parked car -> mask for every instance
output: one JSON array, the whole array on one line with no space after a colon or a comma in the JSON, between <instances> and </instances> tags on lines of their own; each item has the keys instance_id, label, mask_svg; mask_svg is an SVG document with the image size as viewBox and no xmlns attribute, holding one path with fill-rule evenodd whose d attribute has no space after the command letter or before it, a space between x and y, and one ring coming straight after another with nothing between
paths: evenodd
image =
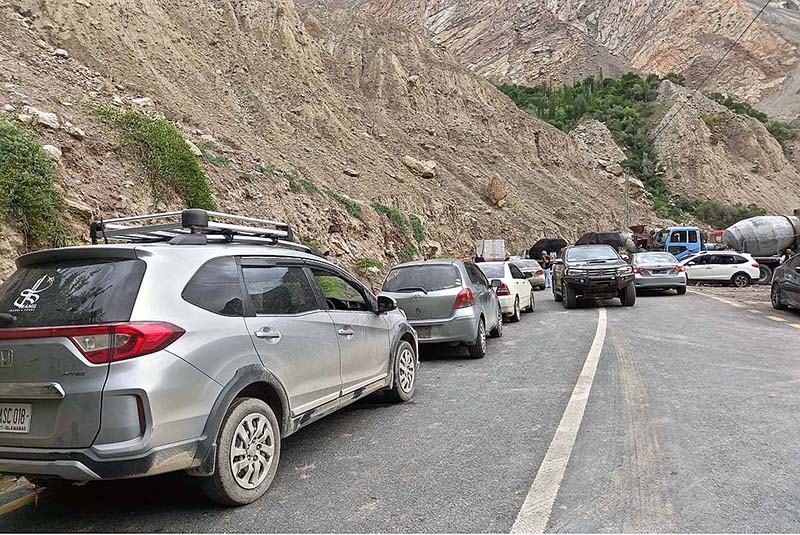
<instances>
[{"instance_id":1,"label":"parked car","mask_svg":"<svg viewBox=\"0 0 800 535\"><path fill-rule=\"evenodd\" d=\"M773 307L779 310L783 310L789 307L789 306L800 309L800 254L796 254L775 270L773 274L771 293L771 299Z\"/></svg>"},{"instance_id":2,"label":"parked car","mask_svg":"<svg viewBox=\"0 0 800 535\"><path fill-rule=\"evenodd\" d=\"M605 244L570 246L562 250L558 258L554 261L553 286L554 300L562 302L565 308L570 309L576 306L578 297L593 299L608 299L619 298L624 306L634 306L636 297L633 268L625 262L614 248Z\"/></svg>"},{"instance_id":3,"label":"parked car","mask_svg":"<svg viewBox=\"0 0 800 535\"><path fill-rule=\"evenodd\" d=\"M514 260L511 263L519 268L532 287L536 290L545 290L545 276L544 271L538 261L531 259Z\"/></svg>"},{"instance_id":4,"label":"parked car","mask_svg":"<svg viewBox=\"0 0 800 535\"><path fill-rule=\"evenodd\" d=\"M687 258L680 263L686 268L687 281L691 283L698 282L712 282L729 283L737 287L746 287L759 280L759 265L750 254L731 251L714 251L710 252L702 252Z\"/></svg>"},{"instance_id":5,"label":"parked car","mask_svg":"<svg viewBox=\"0 0 800 535\"><path fill-rule=\"evenodd\" d=\"M480 269L491 282L500 303L502 314L507 316L512 323L520 321L521 311L533 312L535 308L534 290L520 269L511 262L487 262L478 264Z\"/></svg>"},{"instance_id":6,"label":"parked car","mask_svg":"<svg viewBox=\"0 0 800 535\"><path fill-rule=\"evenodd\" d=\"M146 476L182 470L197 476L208 497L224 505L240 505L252 502L267 492L278 467L283 439L304 426L375 391L383 390L391 401L405 402L414 396L418 363L416 333L391 297L375 297L357 278L296 242L288 225L198 210L107 220L92 225L92 238L120 244L74 247L30 253L17 259L17 269L0 288L0 473L23 475L38 485L59 487L60 483Z\"/></svg>"},{"instance_id":7,"label":"parked car","mask_svg":"<svg viewBox=\"0 0 800 535\"><path fill-rule=\"evenodd\" d=\"M654 251L635 253L630 256L630 261L635 277L634 281L636 289L660 289L664 290L675 289L679 295L685 294L687 285L685 268L671 253Z\"/></svg>"},{"instance_id":8,"label":"parked car","mask_svg":"<svg viewBox=\"0 0 800 535\"><path fill-rule=\"evenodd\" d=\"M472 358L483 358L487 351L487 336L501 337L503 333L503 322L498 299L486 278L473 262L465 260L432 260L430 261L403 263L392 268L384 281L380 295L392 298L405 313L409 322L416 331L420 344L448 343L466 345Z\"/></svg>"}]
</instances>

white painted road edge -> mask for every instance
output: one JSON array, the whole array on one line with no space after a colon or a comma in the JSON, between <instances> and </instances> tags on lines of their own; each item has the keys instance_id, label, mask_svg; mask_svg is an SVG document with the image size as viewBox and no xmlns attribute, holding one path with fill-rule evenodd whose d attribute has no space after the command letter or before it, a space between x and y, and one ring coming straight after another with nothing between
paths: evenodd
<instances>
[{"instance_id":1,"label":"white painted road edge","mask_svg":"<svg viewBox=\"0 0 800 535\"><path fill-rule=\"evenodd\" d=\"M556 432L511 530L511 533L543 533L549 520L582 420L606 337L607 317L605 308L600 307L595 337L579 377Z\"/></svg>"}]
</instances>

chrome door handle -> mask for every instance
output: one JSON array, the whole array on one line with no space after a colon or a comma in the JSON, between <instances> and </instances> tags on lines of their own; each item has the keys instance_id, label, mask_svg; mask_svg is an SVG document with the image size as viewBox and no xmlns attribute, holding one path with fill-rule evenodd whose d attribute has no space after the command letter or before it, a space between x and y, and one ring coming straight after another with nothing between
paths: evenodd
<instances>
[{"instance_id":1,"label":"chrome door handle","mask_svg":"<svg viewBox=\"0 0 800 535\"><path fill-rule=\"evenodd\" d=\"M265 327L255 332L255 336L260 339L264 339L269 341L273 343L277 343L280 340L282 336L280 332L267 327Z\"/></svg>"},{"instance_id":2,"label":"chrome door handle","mask_svg":"<svg viewBox=\"0 0 800 535\"><path fill-rule=\"evenodd\" d=\"M338 335L346 337L351 337L355 334L354 333L353 329L349 328L342 328L337 331Z\"/></svg>"}]
</instances>

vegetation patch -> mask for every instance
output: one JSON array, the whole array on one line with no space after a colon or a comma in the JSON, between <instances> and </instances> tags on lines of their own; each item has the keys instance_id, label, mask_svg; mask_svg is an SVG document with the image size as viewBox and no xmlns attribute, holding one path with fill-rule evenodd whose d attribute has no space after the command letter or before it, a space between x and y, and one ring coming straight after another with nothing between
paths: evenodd
<instances>
[{"instance_id":1,"label":"vegetation patch","mask_svg":"<svg viewBox=\"0 0 800 535\"><path fill-rule=\"evenodd\" d=\"M398 258L403 262L409 262L415 260L416 256L418 252L417 248L412 244L410 242L406 242L405 246L398 253Z\"/></svg>"},{"instance_id":2,"label":"vegetation patch","mask_svg":"<svg viewBox=\"0 0 800 535\"><path fill-rule=\"evenodd\" d=\"M163 119L152 117L130 108L120 109L107 105L95 108L99 115L107 122L121 128L123 145L129 146L138 152L144 166L151 189L153 204L156 209L170 192L177 194L183 201L186 207L212 210L216 208L208 178L189 148L181 134L173 124Z\"/></svg>"},{"instance_id":3,"label":"vegetation patch","mask_svg":"<svg viewBox=\"0 0 800 535\"><path fill-rule=\"evenodd\" d=\"M349 214L364 222L361 206L353 200L348 198L329 188L323 188L323 192L332 199L344 205Z\"/></svg>"},{"instance_id":4,"label":"vegetation patch","mask_svg":"<svg viewBox=\"0 0 800 535\"><path fill-rule=\"evenodd\" d=\"M762 122L770 133L779 143L783 144L788 141L798 139L798 131L788 123L770 119L768 115L758 110L746 103L737 101L728 95L724 95L717 92L706 94L706 96L736 113L752 117Z\"/></svg>"},{"instance_id":5,"label":"vegetation patch","mask_svg":"<svg viewBox=\"0 0 800 535\"><path fill-rule=\"evenodd\" d=\"M722 117L718 114L705 114L700 117L711 130L722 122Z\"/></svg>"},{"instance_id":6,"label":"vegetation patch","mask_svg":"<svg viewBox=\"0 0 800 535\"><path fill-rule=\"evenodd\" d=\"M55 164L23 126L0 118L0 214L23 233L26 244L26 249L44 247L56 247L65 245L66 240L61 218L65 208L63 198L53 185L52 176L56 168Z\"/></svg>"},{"instance_id":7,"label":"vegetation patch","mask_svg":"<svg viewBox=\"0 0 800 535\"><path fill-rule=\"evenodd\" d=\"M407 238L409 237L408 222L405 216L401 211L378 202L373 202L372 206L374 210L380 214L386 215L395 227Z\"/></svg>"},{"instance_id":8,"label":"vegetation patch","mask_svg":"<svg viewBox=\"0 0 800 535\"><path fill-rule=\"evenodd\" d=\"M692 212L696 217L711 226L718 229L724 229L734 224L739 221L752 217L766 215L767 211L763 208L754 203L746 204L739 203L730 205L714 200L699 202L694 208Z\"/></svg>"},{"instance_id":9,"label":"vegetation patch","mask_svg":"<svg viewBox=\"0 0 800 535\"><path fill-rule=\"evenodd\" d=\"M414 239L420 244L425 238L425 233L423 224L421 220L415 215L411 215L409 218L409 222L410 222Z\"/></svg>"},{"instance_id":10,"label":"vegetation patch","mask_svg":"<svg viewBox=\"0 0 800 535\"><path fill-rule=\"evenodd\" d=\"M376 259L367 257L361 257L356 259L355 264L356 270L363 273L368 271L368 269L372 268L376 268L380 270L384 269L383 263Z\"/></svg>"},{"instance_id":11,"label":"vegetation patch","mask_svg":"<svg viewBox=\"0 0 800 535\"><path fill-rule=\"evenodd\" d=\"M217 154L213 148L209 144L196 144L204 158L211 164L221 168L228 169L232 169L232 164L228 158L221 154Z\"/></svg>"}]
</instances>

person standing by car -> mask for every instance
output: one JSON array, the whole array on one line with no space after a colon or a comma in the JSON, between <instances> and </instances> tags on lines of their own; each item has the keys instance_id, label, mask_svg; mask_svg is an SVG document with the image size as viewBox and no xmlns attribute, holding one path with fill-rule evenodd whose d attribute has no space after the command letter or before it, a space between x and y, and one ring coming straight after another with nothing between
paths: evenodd
<instances>
[{"instance_id":1,"label":"person standing by car","mask_svg":"<svg viewBox=\"0 0 800 535\"><path fill-rule=\"evenodd\" d=\"M552 262L549 256L546 251L542 251L540 263L545 275L545 287L550 289L552 282Z\"/></svg>"},{"instance_id":2,"label":"person standing by car","mask_svg":"<svg viewBox=\"0 0 800 535\"><path fill-rule=\"evenodd\" d=\"M791 249L786 249L783 255L780 257L779 261L779 265L782 265L787 261L793 256L793 253Z\"/></svg>"}]
</instances>

